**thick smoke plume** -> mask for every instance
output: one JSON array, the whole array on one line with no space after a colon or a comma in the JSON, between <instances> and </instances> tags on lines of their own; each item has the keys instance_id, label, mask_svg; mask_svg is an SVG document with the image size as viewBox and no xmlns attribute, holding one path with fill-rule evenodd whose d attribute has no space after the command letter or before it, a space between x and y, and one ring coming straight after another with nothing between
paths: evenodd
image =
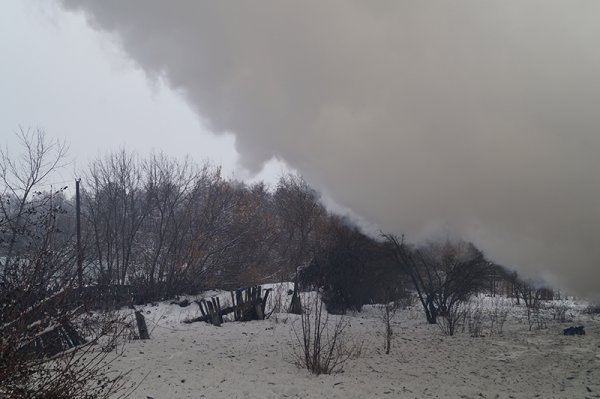
<instances>
[{"instance_id":1,"label":"thick smoke plume","mask_svg":"<svg viewBox=\"0 0 600 399\"><path fill-rule=\"evenodd\" d=\"M448 231L471 240L484 249L492 259L583 294L597 294L600 281L600 87L600 2L575 0L431 1L245 1L241 2L132 0L61 0L66 9L85 13L92 27L112 33L126 51L150 76L162 76L170 86L180 90L215 132L234 132L244 165L254 171L275 155L300 170L311 183L326 190L333 198L383 230L406 234L416 240L431 232Z\"/></svg>"}]
</instances>

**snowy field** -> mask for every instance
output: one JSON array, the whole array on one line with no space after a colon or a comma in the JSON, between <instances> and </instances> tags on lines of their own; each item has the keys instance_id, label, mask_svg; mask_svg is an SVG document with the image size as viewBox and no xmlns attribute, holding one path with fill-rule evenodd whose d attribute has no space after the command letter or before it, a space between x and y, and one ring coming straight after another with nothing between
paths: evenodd
<instances>
[{"instance_id":1,"label":"snowy field","mask_svg":"<svg viewBox=\"0 0 600 399\"><path fill-rule=\"evenodd\" d=\"M573 320L562 324L549 318L546 329L530 331L523 307L512 307L502 334L490 334L488 326L484 326L484 336L473 338L466 332L459 331L454 337L444 336L436 325L428 325L417 305L398 312L394 324L395 334L391 355L384 354L384 328L378 307L366 306L362 312L348 315L350 340L363 343L360 355L347 361L343 373L315 376L293 364L290 348L293 342L292 324L298 322L298 316L281 313L273 315L268 321L226 322L220 328L204 323L182 324L185 318L197 316L198 306L194 303L184 308L167 302L143 307L152 339L145 341L132 341L126 345L123 356L115 360L114 367L122 371L132 370L128 376L130 383L140 383L131 398L336 398L600 398L600 317L582 313L584 304L568 303L567 316ZM562 336L563 327L584 324L587 336Z\"/></svg>"}]
</instances>

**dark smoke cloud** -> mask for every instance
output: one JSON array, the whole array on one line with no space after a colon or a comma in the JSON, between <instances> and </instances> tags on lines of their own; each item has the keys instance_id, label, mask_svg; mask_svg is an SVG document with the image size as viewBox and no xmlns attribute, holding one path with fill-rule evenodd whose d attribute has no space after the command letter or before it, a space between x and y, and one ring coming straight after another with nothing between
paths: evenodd
<instances>
[{"instance_id":1,"label":"dark smoke cloud","mask_svg":"<svg viewBox=\"0 0 600 399\"><path fill-rule=\"evenodd\" d=\"M600 89L600 2L575 0L431 1L241 1L181 1L61 0L66 9L83 11L94 28L113 33L128 54L151 76L160 76L182 92L215 132L234 132L244 165L254 171L275 155L301 171L310 182L325 189L334 199L385 231L403 232L416 239L440 230L462 235L482 247L496 261L516 267L534 277L542 277L583 294L598 295L600 280Z\"/></svg>"}]
</instances>

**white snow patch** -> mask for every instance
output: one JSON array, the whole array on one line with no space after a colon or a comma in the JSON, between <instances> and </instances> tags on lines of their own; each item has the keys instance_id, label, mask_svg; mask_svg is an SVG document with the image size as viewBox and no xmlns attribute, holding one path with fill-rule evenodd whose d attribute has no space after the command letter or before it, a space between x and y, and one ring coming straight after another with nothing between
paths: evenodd
<instances>
[{"instance_id":1,"label":"white snow patch","mask_svg":"<svg viewBox=\"0 0 600 399\"><path fill-rule=\"evenodd\" d=\"M269 320L248 322L226 322L220 328L204 323L183 324L182 320L199 315L198 307L194 302L185 308L166 302L142 307L152 336L149 341L134 341L126 346L124 355L113 364L121 371L131 370L130 378L135 381L143 381L131 398L324 398L424 398L429 397L462 398L529 398L600 397L600 321L578 311L584 307L581 303L571 304L572 322L563 324L550 320L546 330L530 331L523 321L524 308L513 306L502 335L492 335L484 329L485 337L471 338L467 332L451 337L443 336L437 326L426 324L418 306L401 311L394 324L395 336L391 355L385 355L383 349L383 323L378 319L379 310L374 306L366 306L362 312L349 315L351 334L365 340L361 356L348 362L342 374L314 376L292 364L290 349L293 340L291 326L297 316L283 313L275 314ZM566 337L561 334L564 327L584 324L587 335L580 337ZM282 293L282 303L289 303L286 287L271 287ZM228 292L212 292L204 296L220 295L221 300L227 299ZM271 306L279 299L273 294ZM490 298L479 298L488 303Z\"/></svg>"}]
</instances>

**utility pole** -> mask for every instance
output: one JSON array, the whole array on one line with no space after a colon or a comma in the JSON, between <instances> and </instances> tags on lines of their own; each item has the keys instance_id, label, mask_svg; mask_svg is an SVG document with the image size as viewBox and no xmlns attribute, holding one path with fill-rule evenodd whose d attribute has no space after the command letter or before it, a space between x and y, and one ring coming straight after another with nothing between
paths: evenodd
<instances>
[{"instance_id":1,"label":"utility pole","mask_svg":"<svg viewBox=\"0 0 600 399\"><path fill-rule=\"evenodd\" d=\"M78 284L81 291L83 287L83 272L82 268L83 260L81 244L81 234L80 211L80 183L81 179L79 177L76 181L76 216L77 250L77 264Z\"/></svg>"}]
</instances>

